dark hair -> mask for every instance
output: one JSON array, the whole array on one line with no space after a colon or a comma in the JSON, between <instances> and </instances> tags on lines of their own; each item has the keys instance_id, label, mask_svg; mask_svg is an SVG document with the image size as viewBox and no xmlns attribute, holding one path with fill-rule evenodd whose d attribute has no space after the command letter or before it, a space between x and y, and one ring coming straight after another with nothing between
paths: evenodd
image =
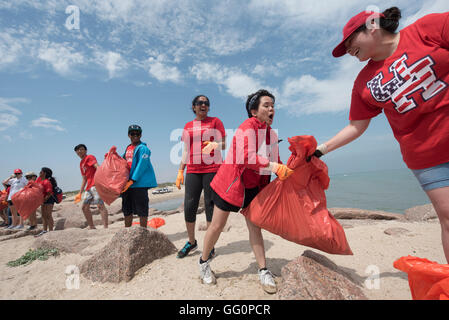
<instances>
[{"instance_id":1,"label":"dark hair","mask_svg":"<svg viewBox=\"0 0 449 320\"><path fill-rule=\"evenodd\" d=\"M205 97L209 103L210 105L210 101L209 98L205 95L197 95L192 101L192 107L193 107L199 99L201 97ZM196 114L195 110L192 108L192 110L195 114Z\"/></svg>"},{"instance_id":2,"label":"dark hair","mask_svg":"<svg viewBox=\"0 0 449 320\"><path fill-rule=\"evenodd\" d=\"M252 117L251 110L256 109L254 110L258 110L259 105L260 101L260 97L267 96L273 99L273 103L275 102L275 98L273 94L272 94L268 91L264 89L261 89L254 93L249 95L246 102L246 108L248 115L249 119L250 118Z\"/></svg>"},{"instance_id":3,"label":"dark hair","mask_svg":"<svg viewBox=\"0 0 449 320\"><path fill-rule=\"evenodd\" d=\"M52 170L50 168L44 167L40 170L43 171L45 174L45 178L49 180L54 188L57 186L57 183L55 179L52 175Z\"/></svg>"},{"instance_id":4,"label":"dark hair","mask_svg":"<svg viewBox=\"0 0 449 320\"><path fill-rule=\"evenodd\" d=\"M78 144L80 145L75 146L74 151L76 151L81 148L84 148L87 152L87 148L86 145L82 144Z\"/></svg>"},{"instance_id":5,"label":"dark hair","mask_svg":"<svg viewBox=\"0 0 449 320\"><path fill-rule=\"evenodd\" d=\"M399 21L401 18L401 11L399 8L395 7L390 7L392 8L386 9L382 14L386 17L381 17L379 18L379 22L380 28L390 33L395 33L395 32L399 26ZM354 33L355 33L367 30L366 24L364 24L358 28Z\"/></svg>"}]
</instances>

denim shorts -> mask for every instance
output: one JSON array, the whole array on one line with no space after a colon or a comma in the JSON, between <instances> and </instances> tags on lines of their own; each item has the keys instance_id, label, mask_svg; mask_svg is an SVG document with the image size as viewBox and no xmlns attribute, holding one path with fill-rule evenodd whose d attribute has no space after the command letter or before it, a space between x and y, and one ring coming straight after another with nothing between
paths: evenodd
<instances>
[{"instance_id":1,"label":"denim shorts","mask_svg":"<svg viewBox=\"0 0 449 320\"><path fill-rule=\"evenodd\" d=\"M424 191L428 191L434 189L445 187L449 187L449 162L432 167L423 169L416 170L412 170L412 171L418 180L422 187Z\"/></svg>"},{"instance_id":2,"label":"denim shorts","mask_svg":"<svg viewBox=\"0 0 449 320\"><path fill-rule=\"evenodd\" d=\"M90 190L85 191L83 199L83 204L88 205L95 205L104 204L103 200L100 197L97 192L95 187L94 186L89 189Z\"/></svg>"}]
</instances>

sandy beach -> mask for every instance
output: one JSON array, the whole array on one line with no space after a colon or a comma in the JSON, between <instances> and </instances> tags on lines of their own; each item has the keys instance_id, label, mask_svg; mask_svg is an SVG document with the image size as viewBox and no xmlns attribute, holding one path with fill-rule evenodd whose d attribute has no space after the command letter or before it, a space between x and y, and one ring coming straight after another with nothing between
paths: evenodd
<instances>
[{"instance_id":1,"label":"sandy beach","mask_svg":"<svg viewBox=\"0 0 449 320\"><path fill-rule=\"evenodd\" d=\"M32 235L4 241L0 238L0 299L84 299L88 300L103 299L185 299L200 300L215 299L222 300L235 299L276 300L279 294L269 295L260 288L257 275L257 266L248 239L248 234L244 217L239 213L231 213L228 223L216 246L217 255L211 265L217 277L217 286L206 286L200 283L197 263L202 247L205 231L199 231L198 226L206 224L204 213L197 215L197 228L196 236L200 249L183 259L177 259L175 254L156 260L140 269L131 281L118 283L105 283L93 282L81 275L79 289L66 287L66 267L79 266L112 239L115 233L124 228L123 221L118 221L110 225L108 229L98 226L96 230L80 230L95 244L76 254L61 253L58 257L51 257L45 261L37 260L26 266L12 267L5 266L7 262L17 259L28 251L36 240ZM411 299L407 275L393 267L393 262L400 257L410 255L424 258L441 263L445 263L440 237L440 226L437 219L424 222L385 220L339 220L344 227L348 241L355 255L351 256L331 255L287 241L276 235L263 230L268 267L275 274L278 284L282 281L281 270L285 265L299 256L306 250L313 250L327 257L340 267L351 274L369 299L392 300L407 300ZM158 230L166 235L179 251L187 240L183 212L162 217L167 223ZM364 283L374 266L380 273L379 288L371 288ZM183 191L174 188L174 192L162 195L149 195L152 203L183 196ZM61 204L62 211L68 210L81 213L81 209L71 199L67 199ZM410 232L398 235L387 235L384 231L390 228L404 228ZM118 200L109 207L110 214L119 207ZM55 232L67 232L63 230Z\"/></svg>"}]
</instances>

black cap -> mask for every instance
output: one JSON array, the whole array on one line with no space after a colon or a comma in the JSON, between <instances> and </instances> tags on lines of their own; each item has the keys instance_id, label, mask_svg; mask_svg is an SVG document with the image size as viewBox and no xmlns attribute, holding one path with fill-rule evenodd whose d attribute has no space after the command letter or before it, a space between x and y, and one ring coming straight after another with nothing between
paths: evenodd
<instances>
[{"instance_id":1,"label":"black cap","mask_svg":"<svg viewBox=\"0 0 449 320\"><path fill-rule=\"evenodd\" d=\"M136 125L130 125L128 128L128 133L133 132L131 131L135 131L142 132L142 130L140 126Z\"/></svg>"}]
</instances>

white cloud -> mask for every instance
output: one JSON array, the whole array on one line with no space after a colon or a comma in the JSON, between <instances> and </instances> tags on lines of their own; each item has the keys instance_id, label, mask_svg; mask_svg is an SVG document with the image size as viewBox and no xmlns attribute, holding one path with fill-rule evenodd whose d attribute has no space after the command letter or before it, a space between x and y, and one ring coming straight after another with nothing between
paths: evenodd
<instances>
[{"instance_id":1,"label":"white cloud","mask_svg":"<svg viewBox=\"0 0 449 320\"><path fill-rule=\"evenodd\" d=\"M16 62L21 54L23 48L20 42L16 41L10 34L4 32L0 32L0 67Z\"/></svg>"},{"instance_id":2,"label":"white cloud","mask_svg":"<svg viewBox=\"0 0 449 320\"><path fill-rule=\"evenodd\" d=\"M104 52L97 51L95 54L96 62L102 66L108 71L109 79L116 77L124 70L128 67L127 63L123 58L120 53L110 51Z\"/></svg>"},{"instance_id":3,"label":"white cloud","mask_svg":"<svg viewBox=\"0 0 449 320\"><path fill-rule=\"evenodd\" d=\"M407 26L411 24L417 20L425 15L432 13L441 13L449 11L449 2L446 0L434 0L436 1L431 1L431 3L428 2L424 5L423 5L421 9L413 15L408 17L402 22L404 26Z\"/></svg>"},{"instance_id":4,"label":"white cloud","mask_svg":"<svg viewBox=\"0 0 449 320\"><path fill-rule=\"evenodd\" d=\"M344 57L337 61L335 71L327 78L323 79L319 79L309 74L304 75L298 78L290 78L285 81L282 88L279 102L279 106L288 110L292 113L299 115L304 114L335 112L346 110L350 107L352 87L355 79L361 69L365 65L357 61L352 57Z\"/></svg>"},{"instance_id":5,"label":"white cloud","mask_svg":"<svg viewBox=\"0 0 449 320\"><path fill-rule=\"evenodd\" d=\"M19 103L28 103L30 100L23 98L0 98L0 131L5 131L14 126L18 124L19 120L19 116L23 113L18 109L10 105L12 104Z\"/></svg>"},{"instance_id":6,"label":"white cloud","mask_svg":"<svg viewBox=\"0 0 449 320\"><path fill-rule=\"evenodd\" d=\"M176 66L170 66L165 62L166 58L162 55L158 55L156 58L150 57L147 62L149 74L154 77L161 82L172 82L177 83L181 82L182 78L182 74L181 73Z\"/></svg>"},{"instance_id":7,"label":"white cloud","mask_svg":"<svg viewBox=\"0 0 449 320\"><path fill-rule=\"evenodd\" d=\"M41 45L38 52L38 58L48 63L53 67L54 71L61 75L66 76L72 75L75 71L73 68L77 65L83 64L85 61L83 54L79 52L76 52L74 48L67 44L63 44L51 42L45 40L41 42Z\"/></svg>"},{"instance_id":8,"label":"white cloud","mask_svg":"<svg viewBox=\"0 0 449 320\"><path fill-rule=\"evenodd\" d=\"M62 123L58 120L52 119L45 116L43 116L39 118L31 121L31 127L39 127L51 129L58 131L66 131L66 129L59 125Z\"/></svg>"}]
</instances>

